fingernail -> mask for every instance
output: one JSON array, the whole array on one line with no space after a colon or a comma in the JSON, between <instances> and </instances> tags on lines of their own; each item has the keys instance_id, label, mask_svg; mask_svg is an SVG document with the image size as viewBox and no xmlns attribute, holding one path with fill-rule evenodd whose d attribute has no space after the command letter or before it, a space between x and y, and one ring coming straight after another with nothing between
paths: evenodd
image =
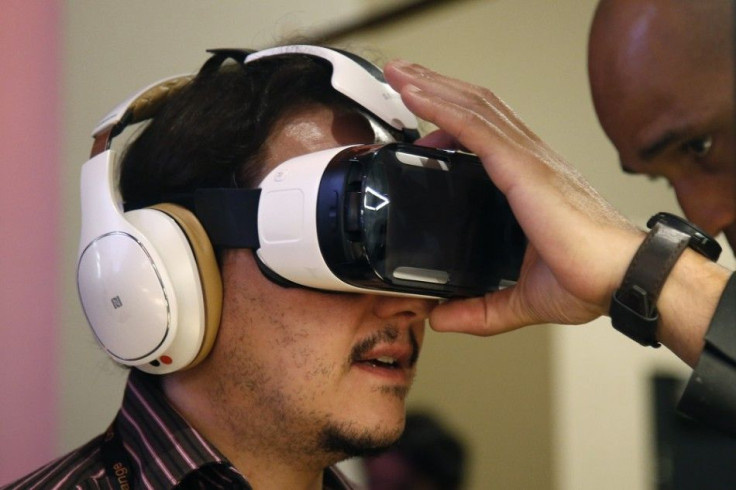
<instances>
[{"instance_id":1,"label":"fingernail","mask_svg":"<svg viewBox=\"0 0 736 490\"><path fill-rule=\"evenodd\" d=\"M387 63L391 65L395 68L399 70L403 71L411 65L412 64L403 59L394 59Z\"/></svg>"}]
</instances>

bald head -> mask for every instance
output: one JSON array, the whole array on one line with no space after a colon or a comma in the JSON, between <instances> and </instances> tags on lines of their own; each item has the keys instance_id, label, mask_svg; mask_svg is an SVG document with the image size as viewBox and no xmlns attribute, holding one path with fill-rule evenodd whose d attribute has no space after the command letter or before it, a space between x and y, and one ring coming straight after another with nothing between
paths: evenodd
<instances>
[{"instance_id":1,"label":"bald head","mask_svg":"<svg viewBox=\"0 0 736 490\"><path fill-rule=\"evenodd\" d=\"M588 68L593 100L601 125L618 151L622 166L626 171L664 177L670 182L686 215L711 233L724 232L736 249L736 153L734 115L734 91L733 0L601 0L594 16L589 39Z\"/></svg>"},{"instance_id":2,"label":"bald head","mask_svg":"<svg viewBox=\"0 0 736 490\"><path fill-rule=\"evenodd\" d=\"M723 42L727 42L730 37L733 4L732 0L600 0L595 13L591 29L591 48L613 43L620 40L633 40L629 37L647 33L649 29L655 29L658 36L666 35L669 39L694 42L698 47L715 47ZM606 44L604 38L611 35L617 37Z\"/></svg>"},{"instance_id":3,"label":"bald head","mask_svg":"<svg viewBox=\"0 0 736 490\"><path fill-rule=\"evenodd\" d=\"M592 92L600 116L605 119L608 114L599 107L602 98L619 98L627 96L638 86L660 85L663 81L656 74L676 76L687 79L711 77L714 73L732 69L733 59L732 34L732 0L601 0L594 17L590 33L588 57L588 66Z\"/></svg>"},{"instance_id":4,"label":"bald head","mask_svg":"<svg viewBox=\"0 0 736 490\"><path fill-rule=\"evenodd\" d=\"M603 128L618 148L618 143L613 137L618 124L628 125L644 108L639 104L644 101L656 102L657 107L646 109L662 111L680 96L681 84L711 89L711 81L733 70L732 21L732 0L601 0L595 13L590 32L588 51L588 70L594 104Z\"/></svg>"}]
</instances>

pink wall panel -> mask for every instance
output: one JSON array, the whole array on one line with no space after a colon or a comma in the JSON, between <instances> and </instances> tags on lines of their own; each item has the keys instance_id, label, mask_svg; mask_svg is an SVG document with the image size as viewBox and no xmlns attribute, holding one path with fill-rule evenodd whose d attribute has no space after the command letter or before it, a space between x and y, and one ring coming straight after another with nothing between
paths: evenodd
<instances>
[{"instance_id":1,"label":"pink wall panel","mask_svg":"<svg viewBox=\"0 0 736 490\"><path fill-rule=\"evenodd\" d=\"M0 21L0 191L0 357L2 364L0 371L0 484L25 473L52 457L56 446L57 364L57 342L59 338L57 280L58 274L60 201L59 180L61 163L59 142L61 54L60 6L58 1L3 0Z\"/></svg>"}]
</instances>

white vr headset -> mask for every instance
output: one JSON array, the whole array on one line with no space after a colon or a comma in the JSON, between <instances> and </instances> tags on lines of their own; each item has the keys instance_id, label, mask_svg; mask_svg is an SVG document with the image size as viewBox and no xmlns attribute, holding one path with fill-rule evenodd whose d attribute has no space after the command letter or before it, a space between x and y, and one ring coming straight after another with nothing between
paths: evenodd
<instances>
[{"instance_id":1,"label":"white vr headset","mask_svg":"<svg viewBox=\"0 0 736 490\"><path fill-rule=\"evenodd\" d=\"M480 295L516 281L527 242L503 195L494 187L475 155L421 147L406 143L349 146L298 156L274 168L256 189L198 189L190 196L174 196L165 203L126 212L116 180L117 153L109 147L112 139L127 125L153 117L160 102L190 81L191 75L161 81L131 96L105 117L95 129L92 157L83 167L81 181L82 226L78 266L78 287L83 309L99 343L116 361L158 375L194 366L208 355L219 325L222 296L221 283L213 247L253 249L264 275L279 283L330 291L420 296L437 298ZM385 81L379 68L348 52L308 45L293 45L259 51L217 50L208 63L219 64L228 57L245 64L267 57L288 54L307 54L331 63L333 87L410 142L418 136L416 120Z\"/></svg>"}]
</instances>

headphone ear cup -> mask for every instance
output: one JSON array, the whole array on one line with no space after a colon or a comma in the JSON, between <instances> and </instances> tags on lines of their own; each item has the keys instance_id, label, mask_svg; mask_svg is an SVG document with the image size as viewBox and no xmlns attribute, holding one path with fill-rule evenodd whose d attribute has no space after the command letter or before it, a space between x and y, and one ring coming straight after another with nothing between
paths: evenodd
<instances>
[{"instance_id":1,"label":"headphone ear cup","mask_svg":"<svg viewBox=\"0 0 736 490\"><path fill-rule=\"evenodd\" d=\"M142 308L128 307L125 320L126 330L117 328L105 317L97 323L106 330L113 330L107 335L113 342L100 341L116 359L151 374L165 374L193 367L207 356L214 342L219 325L222 301L222 284L213 249L202 226L193 214L181 206L170 204L160 204L124 213L124 220L132 226L137 240L148 258L146 270L153 271L159 282L154 284L150 278L145 286L140 284L135 261L124 260L119 262L111 261L107 268L123 272L106 274L111 277L120 276L122 285L115 287L127 291L119 296L137 299ZM120 356L117 352L130 352L143 353L136 358Z\"/></svg>"},{"instance_id":2,"label":"headphone ear cup","mask_svg":"<svg viewBox=\"0 0 736 490\"><path fill-rule=\"evenodd\" d=\"M216 338L222 311L222 282L215 252L207 235L200 222L192 212L181 206L168 203L160 203L149 208L163 212L174 220L180 227L188 242L196 264L201 287L204 310L204 333L201 345L195 357L184 369L188 369L197 365L209 354ZM164 249L159 253L166 253Z\"/></svg>"}]
</instances>

